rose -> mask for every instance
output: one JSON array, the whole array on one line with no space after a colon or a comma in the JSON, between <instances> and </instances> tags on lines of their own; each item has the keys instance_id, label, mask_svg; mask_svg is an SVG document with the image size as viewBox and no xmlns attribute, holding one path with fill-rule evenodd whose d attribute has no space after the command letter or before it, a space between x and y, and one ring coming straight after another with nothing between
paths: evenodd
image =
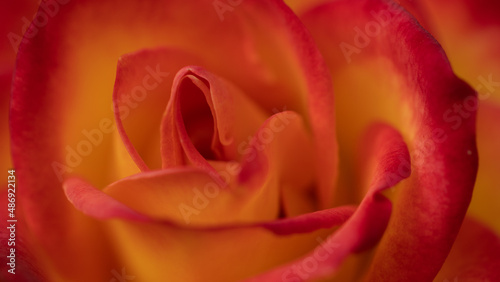
<instances>
[{"instance_id":1,"label":"rose","mask_svg":"<svg viewBox=\"0 0 500 282\"><path fill-rule=\"evenodd\" d=\"M101 15L114 5L97 7L91 1L78 4L69 3L33 39L21 46L12 103L13 153L20 181L27 188L22 196L27 222L36 238L33 243L40 247L39 257L49 256L46 273L53 279L84 280L130 278L153 280L166 277L181 280L218 276L216 280L244 278L281 264L286 264L260 276L269 279L297 280L332 275L348 255L369 250L385 234L376 250L371 270L356 261L354 265L368 270L368 277L385 277L397 269L399 277L426 280L434 277L447 255L465 212L475 176L474 114L454 130L439 115L459 100L475 95L473 91L453 75L441 50L399 7L376 1L349 3L340 1L304 14L302 19L315 38L332 71L334 81L344 78L335 87L355 87L350 74L355 70L359 78L376 68L370 61L382 60L376 54L388 58L408 95L404 96L410 117L380 111L400 102L389 101L374 109L370 103L361 103L366 117L345 126L349 112L342 111L348 97L337 95L339 141L341 146L341 176L336 186L331 173L336 170L329 75L308 34L291 12L279 3L258 3L250 1L225 6L224 24L217 28L217 48L195 44L204 37L195 30L211 30L223 11L219 9L212 16L197 12L203 4L187 12L179 6L174 10L187 18L181 19L162 9L164 3L153 8L144 3L136 10L131 3L112 14ZM177 48L160 48L124 55L119 63L114 91L118 131L125 143L113 142L116 133L109 124L111 117L105 102L98 99L98 90L110 98L115 64L120 55L138 49L174 43ZM342 195L341 187L370 188L350 219L352 208L332 208L329 195L334 187L337 203L359 201L356 195ZM162 152L148 153L149 145L141 136L152 128L160 128L161 112L167 106L162 122ZM233 256L251 251L260 259L233 264L234 271L214 272L210 268L225 263ZM205 135L197 136L195 128L215 115L220 142ZM93 117L62 109L83 101L92 102ZM381 192L410 175L410 155L412 175L401 184L393 198L395 209ZM98 219L119 218L113 221L94 220L75 211L64 197L58 177L64 178L64 191L75 207ZM282 191L284 220L276 220L279 210L275 183L288 187ZM354 139L363 139L359 168L354 170ZM232 58L241 55L244 68L221 64L215 58ZM356 44L329 53L329 44L346 39ZM189 24L195 19L204 22L182 34L176 28L183 20ZM112 148L116 160L113 167L97 162ZM364 139L361 132L376 117L393 124L372 126ZM169 93L171 81L165 81L169 72L177 73L171 98L154 94ZM152 37L143 31L152 29L168 31L172 38ZM118 28L132 14L137 24L124 33ZM212 162L207 163L204 158L239 161L242 167ZM345 56L350 51L362 60L346 66ZM421 73L437 67L441 81ZM74 262L92 265L91 271L80 272ZM348 24L340 30L327 21L334 14L333 20ZM264 123L265 118L284 106L295 112L276 113ZM407 249L409 254L400 254L401 248L390 248L389 240ZM356 11L356 19L344 19L345 11ZM431 55L435 61L416 59L419 54ZM187 200L192 200L192 207L176 209ZM147 172L147 165L169 171ZM54 131L44 131L47 121L53 122ZM43 188L50 191L47 198L38 198ZM407 265L419 261L418 273ZM251 143L239 150L230 144ZM195 264L196 271L185 269L186 263ZM37 134L35 142L29 138L30 129ZM187 63L204 66L180 69ZM277 98L261 94L267 91L276 93ZM359 26L372 31L373 36L362 32ZM333 234L323 243L316 242L328 234ZM315 192L307 186L312 182L319 189ZM345 221L340 229L333 233L331 229ZM103 192L92 186L103 187L113 182ZM245 140L247 136L256 136L253 143ZM101 76L92 76L95 69L102 71ZM37 124L30 124L35 113L38 119ZM198 120L192 111L204 113ZM192 95L192 100L182 100L183 95ZM219 253L221 262L210 258ZM238 42L238 32L247 32ZM35 89L44 95L32 97ZM244 204L253 200L262 206ZM399 227L409 221L407 231ZM141 36L136 40L126 39L132 35ZM274 255L264 255L270 247ZM374 14L381 19L375 26ZM407 46L395 39L406 39ZM50 218L48 225L39 220ZM234 222L245 225L236 229ZM382 87L393 86L389 80ZM250 120L242 112L252 114Z\"/></svg>"},{"instance_id":2,"label":"rose","mask_svg":"<svg viewBox=\"0 0 500 282\"><path fill-rule=\"evenodd\" d=\"M273 178L268 178L262 170L271 152L280 162L290 164L290 167L279 168L286 171L297 170L297 162L307 165L313 162L314 150L306 151L311 142L309 130L320 132L321 139L317 141L319 148L328 146L320 156L324 158L325 168L334 163L335 154L331 147L333 143L333 131L314 128L322 124L312 125L306 131L300 116L291 112L278 113L275 118L264 121L274 109L282 110L286 105L287 109L303 112L308 119L319 119L325 123L322 126L330 127L333 124L327 121L333 117L333 111L315 108L315 113L307 114L308 109L303 109L303 100L308 99L309 92L322 98L330 108L333 104L328 102L332 97L327 73L321 68L321 58L312 43L304 40L310 40L296 18L283 4L268 4L281 18L292 16L292 20L285 23L293 23L304 31L297 33L290 32L290 27L282 23L273 35L279 34L285 37L276 41L274 52L261 55L259 50L263 44L270 44L259 37L267 33L262 31L269 21L275 20L264 12L252 11L265 4L242 4L236 20L250 18L242 23L249 22L254 17L263 17L263 26L256 31L237 29L234 26L220 23L218 18L210 14L203 20L203 26L212 25L221 33L219 40L211 39L222 43L229 34L233 38L239 37L237 33L244 32L242 39L237 41L244 44L236 49L231 40L230 44L218 44L210 49L195 40L182 43L187 46L158 48L157 45L165 45L167 42L161 43L163 32L157 36L149 36L127 47L124 43L118 44L114 37L112 40L118 50L112 50L116 58L102 53L103 59L95 57L93 61L85 61L108 65L106 68L92 66L91 72L83 71L81 74L87 73L92 79L108 75L103 81L108 81L108 87L100 82L86 82L86 85L103 89L102 92L106 93L109 86L109 93L112 93L116 61L121 56L115 98L122 98L115 104L117 114L122 123L118 131L109 126L109 120L114 118L107 101L111 101L111 96L99 103L99 100L84 96L86 101L92 101L95 116L90 118L84 114L87 113L74 113L83 119L80 121L73 120L71 111L50 114L47 111L58 109L63 111L65 106L80 105L75 98L81 90L84 93L95 93L97 99L102 94L94 90L84 90L74 78L78 77L85 79L72 71L80 72L84 64L64 62L67 59L79 60L80 52L90 51L94 53L92 41L86 46L78 44L66 35L56 36L63 41L57 42L43 39L49 37L57 26L62 29L56 32L65 33L69 29L77 28L78 38L87 32L93 38L95 35L93 28L85 27L81 23L87 21L78 18L85 17L92 11L92 14L100 14L94 10L95 7L84 6L96 4L67 3L64 7L59 7L59 14L50 19L46 26L38 30L37 35L23 43L19 51L16 81L25 72L26 78L37 72L41 77L36 78L45 94L34 104L29 105L25 103L33 99L32 89L25 89L15 82L13 94L11 124L13 127L13 152L20 185L28 188L20 195L23 200L23 208L26 210L26 221L34 235L33 244L41 248L37 255L50 280L69 279L70 280L112 279L122 275L128 278L130 273L145 280L157 280L150 275L162 277L167 274L159 268L154 273L130 261L130 254L114 257L115 252L108 241L116 242L116 237L125 234L133 235L132 232L119 232L110 236L101 230L109 227L111 222L96 220L83 215L69 204L58 179L63 176L65 191L76 207L84 209L86 213L100 212L100 217L125 216L128 215L142 221L146 215L156 218L157 223L147 223L148 230L154 231L157 227L168 228L157 234L163 236L171 231L183 233L181 228L168 227L167 219L171 222L186 225L184 216L177 208L186 203L200 210L203 209L190 203L197 198L196 189L198 187L205 193L205 189L223 189L217 186L221 180L200 169L183 168L178 172L170 169L175 177L184 177L176 182L185 180L193 182L184 184L185 195L179 195L172 204L171 213L174 217L147 214L141 217L130 211L129 208L107 202L91 211L85 201L97 207L98 199L89 199L92 196L87 193L101 192L89 189L75 193L76 189L90 188L79 182L73 175L79 174L95 185L104 185L140 171L139 168L145 169L141 164L138 155L144 160L144 165L161 166L157 161L161 153L146 155L145 150L149 145L142 145L140 138L143 132L131 132L130 129L148 131L147 125L153 123L145 122L139 127L133 123L143 116L157 124L159 129L162 113L166 108L174 74L177 73L179 91L185 93L185 87L197 87L201 89L203 85L198 84L205 79L210 82L211 89L222 93L214 97L219 100L211 101L223 112L217 113L218 120L227 123L228 120L236 123L222 124L219 126L230 133L227 137L223 135L224 147L224 157L252 159L242 169L240 180L246 184L240 190L255 187L262 190L262 180L269 182L264 195L236 195L248 201L254 198L258 205L264 201L261 208L230 199L232 202L230 206L238 209L238 204L246 209L236 216L246 217L248 233L237 239L243 242L251 235L259 239L258 244L276 245L273 242L279 238L267 229L284 234L295 232L315 231L318 227L332 227L345 220L353 210L345 207L338 210L338 215L330 216L325 220L321 218L322 214L313 215L321 226L304 223L299 218L292 221L294 224L288 227L289 221L275 223L258 223L277 216L278 208L275 171L279 169L273 164ZM310 194L308 186L313 179L313 165L310 168L301 169L300 173L288 173L279 179L282 184L291 185L292 182L306 191L294 191L297 188L287 189L286 203L289 197L299 198L293 201L303 206L288 206L286 213L302 213L303 210L314 210L307 205L312 205L309 199L301 200L299 193ZM95 158L100 159L108 153L114 137L112 134L123 134L121 126L128 131L124 147L121 142L112 152L117 153L116 157L126 157L117 163L117 175L110 175L113 171L107 165L101 168L95 165L104 162L96 162ZM197 237L206 233L206 240L210 240L212 232L195 232L201 223L207 224L207 219L215 218L212 214L221 212L211 207L218 207L217 202L212 202L210 206L198 212L201 214L188 217ZM72 133L70 129L58 124L50 135L45 130L36 136L36 142L27 142L25 133L32 135L36 128L58 116L54 121L63 122L66 119L71 128L79 129ZM265 269L266 264L276 264L277 261L284 261L290 254L279 253L268 261L256 264L256 266L240 265L244 272L221 274L228 275L246 276L249 268L253 273ZM325 232L321 230L300 236L308 237L306 245L288 251L291 255L303 253L307 249L317 244L315 238ZM234 150L225 149L227 145L238 145L247 141L261 125L263 129L256 134L259 142L252 142L251 147L242 146L243 156L235 155ZM243 54L244 60L239 63L247 67L239 66L236 70L232 67L218 64L213 52L219 52L219 57L239 58ZM181 71L184 73L180 75L180 68L191 64L210 66L219 73L231 79L231 83L238 84L229 89L230 83L199 67ZM291 49L291 58L282 58L273 63L258 63L270 56L276 59L281 58L273 53L284 48L290 48L290 43L298 44ZM162 14L158 23L149 13L146 18L154 20L149 28L141 28L136 35L144 35L144 30L156 28L160 22L165 26L177 27L172 23L164 22L170 17ZM19 149L29 150L28 144L34 144L39 149L32 147L37 152L37 158L42 156L38 153L48 154L37 164L32 160L19 160L31 156ZM30 58L36 57L44 68L44 62L54 63L58 70L51 71L30 69L35 66ZM257 91L273 91L274 97L254 95L248 99L238 87L258 94ZM18 129L17 125L34 121L27 112L37 113L37 119L41 124L32 124L31 128ZM280 83L283 75L298 77L296 86ZM184 25L197 18L196 12L203 7L192 7L192 14L184 19ZM204 142L193 142L195 147L207 157L212 152L204 150ZM190 117L196 126L195 116L181 111L190 105L182 106L180 112L188 124ZM161 6L172 6L172 10L177 10L187 4L159 2ZM158 11L158 5L144 6L144 3L136 3L141 9L148 9L150 13ZM326 182L320 185L330 185L333 181L330 171L320 179ZM46 183L44 178L33 176L30 167L44 170L37 173L46 174ZM53 51L46 52L43 49L49 47L40 41L54 42ZM270 145L264 124L269 125L273 141ZM42 198L35 195L46 188L52 191ZM227 236L231 232L240 233L239 228L233 228L217 237ZM307 61L298 56L297 52L307 52L310 55ZM178 121L179 108L173 104L175 121ZM28 88L37 87L35 80L24 83ZM186 35L179 34L176 44L181 44ZM130 30L123 34L113 33L115 37L130 36ZM80 265L91 265L90 270L80 271ZM164 154L184 152L180 150L165 150ZM220 195L211 201L225 201L224 195ZM104 30L100 21L96 22L95 29ZM141 237L140 241L152 242L154 238ZM66 90L59 88L68 83L74 86ZM36 106L42 112L29 110L26 107ZM222 99L224 91L230 91L231 96ZM136 14L135 8L121 12ZM104 73L95 76L93 73L97 68ZM206 106L204 103L194 103L193 107ZM103 33L101 39L110 38L109 35ZM233 174L230 186L234 186L235 178ZM83 202L74 196L85 196ZM224 215L233 216L226 208ZM139 21L142 25L149 22L145 19ZM156 47L154 50L144 50L145 47ZM171 9L164 8L159 10L165 13ZM108 45L104 41L94 46ZM142 226L132 221L134 228ZM113 21L107 16L100 20ZM173 256L172 260L164 259L162 261L173 261L178 258ZM173 161L176 158L164 158L166 161ZM67 67L72 65L76 68L70 71ZM37 103L45 103L52 101L55 103L42 105ZM195 53L190 48L201 48ZM229 218L227 225L236 220ZM204 3L212 9L211 2ZM132 51L143 50L126 56ZM302 74L307 67L309 74ZM235 104L240 112L234 112ZM304 156L296 152L302 149ZM132 162L132 158L138 162L137 166ZM169 185L175 188L183 188L177 185ZM201 40L204 33L196 36ZM125 151L130 150L131 159ZM172 134L167 128L162 131ZM120 252L127 249L119 246ZM189 30L185 26L179 31ZM135 203L143 204L146 199ZM224 102L232 107L224 107ZM240 146L235 147L240 154ZM232 96L241 91L238 97ZM153 175L147 172L140 175ZM318 118L316 115L321 114L324 117ZM79 241L77 246L71 242ZM291 148L295 154L289 154ZM165 73L172 73L169 78ZM110 180L102 175L109 175ZM107 15L108 10L101 11ZM150 205L149 212L154 211ZM79 50L73 54L71 50ZM194 92L199 98L201 94ZM182 240L184 236L176 236ZM100 198L109 201L110 198ZM47 219L50 219L50 224L47 224ZM252 227L254 224L263 225ZM219 37L216 33L212 37ZM213 243L205 246L217 245ZM72 93L64 96L63 93ZM266 205L265 200L271 203ZM132 255L137 258L136 252ZM144 88L147 92L142 94ZM193 135L187 136L195 139ZM233 143L230 139L236 139Z\"/></svg>"}]
</instances>

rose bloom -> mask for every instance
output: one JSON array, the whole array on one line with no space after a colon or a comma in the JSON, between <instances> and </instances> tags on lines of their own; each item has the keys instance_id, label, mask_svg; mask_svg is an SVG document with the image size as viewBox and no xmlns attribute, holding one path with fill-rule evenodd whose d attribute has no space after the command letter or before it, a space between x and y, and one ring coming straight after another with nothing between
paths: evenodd
<instances>
[{"instance_id":1,"label":"rose bloom","mask_svg":"<svg viewBox=\"0 0 500 282\"><path fill-rule=\"evenodd\" d=\"M15 198L15 211L2 211L1 260L1 281L440 281L500 281L499 167L500 73L500 4L491 0L431 1L338 0L334 1L223 0L197 1L163 0L140 1L52 0L39 3L17 2L2 10L1 97L3 143L1 165L7 175L15 174L15 192L2 183L2 203Z\"/></svg>"}]
</instances>

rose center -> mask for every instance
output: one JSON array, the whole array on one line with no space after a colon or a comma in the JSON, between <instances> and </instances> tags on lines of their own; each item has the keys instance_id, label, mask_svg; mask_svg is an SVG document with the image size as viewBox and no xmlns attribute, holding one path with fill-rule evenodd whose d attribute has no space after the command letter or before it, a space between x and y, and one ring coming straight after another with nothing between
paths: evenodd
<instances>
[{"instance_id":1,"label":"rose center","mask_svg":"<svg viewBox=\"0 0 500 282\"><path fill-rule=\"evenodd\" d=\"M222 151L218 147L218 143L214 135L216 130L215 126L214 117L210 107L208 104L204 94L200 88L196 86L190 78L186 77L181 83L179 91L183 94L179 98L181 114L186 131L192 143L197 150L205 159L210 160L223 159Z\"/></svg>"}]
</instances>

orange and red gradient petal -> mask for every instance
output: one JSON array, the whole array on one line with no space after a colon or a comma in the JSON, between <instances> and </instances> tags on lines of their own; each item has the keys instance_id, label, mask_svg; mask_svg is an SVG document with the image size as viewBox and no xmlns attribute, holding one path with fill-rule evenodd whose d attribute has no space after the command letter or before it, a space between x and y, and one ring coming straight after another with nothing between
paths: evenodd
<instances>
[{"instance_id":1,"label":"orange and red gradient petal","mask_svg":"<svg viewBox=\"0 0 500 282\"><path fill-rule=\"evenodd\" d=\"M302 18L316 40L332 71L334 85L336 89L339 144L344 154L339 161L346 161L340 170L354 171L354 167L347 162L352 158L354 148L349 144L361 137L360 133L370 121L380 119L393 125L401 131L408 144L413 166L411 176L393 197L394 207L390 223L377 249L368 279L382 280L393 279L431 280L438 272L451 247L469 204L477 170L477 153L475 141L475 112L473 107L477 100L475 91L454 75L444 52L433 38L419 26L415 19L393 1L364 0L360 1L335 1L313 9L305 13Z\"/></svg>"},{"instance_id":2,"label":"orange and red gradient petal","mask_svg":"<svg viewBox=\"0 0 500 282\"><path fill-rule=\"evenodd\" d=\"M247 223L240 221L233 224L221 221L219 224L211 226L205 223L204 225L195 224L189 225L192 221L186 222L181 222L181 220L173 217L157 216L158 212L152 211L148 211L144 212L140 211L141 207L137 205L130 207L118 200L112 197L113 191L113 185L108 190L108 194L98 189L82 179L76 178L72 178L65 181L64 186L65 193L69 201L80 211L89 216L100 219L120 219L130 221L157 223L182 229L203 230L225 230L243 228L264 228L280 236L313 232L318 230L331 228L342 224L353 214L356 209L354 206L343 206L288 218L269 221L263 221L252 223ZM182 185L183 183L180 179L189 175L199 179L203 177L203 172L196 169L179 169L176 171L171 171L163 173L165 175L169 174L172 182L176 181ZM162 174L162 172L148 172L144 177L155 174ZM161 213L166 213L162 209ZM198 201L201 199L198 195Z\"/></svg>"},{"instance_id":3,"label":"orange and red gradient petal","mask_svg":"<svg viewBox=\"0 0 500 282\"><path fill-rule=\"evenodd\" d=\"M307 281L332 276L349 255L361 252L372 247L379 241L385 230L391 215L392 203L381 192L396 185L402 180L409 176L409 170L405 175L398 174L401 160L405 162L410 162L409 152L400 134L389 126L381 124L375 124L370 129L362 143L366 153L362 165L363 169L362 178L365 179L367 193L352 217L321 245L304 257L256 277L251 281ZM326 254L322 256L318 255L319 250L324 248L335 249L334 253ZM400 175L398 178L392 178L396 174Z\"/></svg>"},{"instance_id":4,"label":"orange and red gradient petal","mask_svg":"<svg viewBox=\"0 0 500 282\"><path fill-rule=\"evenodd\" d=\"M188 226L183 223L163 219L156 219L139 213L84 181L76 178L65 181L65 191L68 198L78 209L90 216L102 219L119 219L112 222L111 231L114 235L117 251L121 254L122 264L129 273L149 281L156 281L165 277L180 281L202 281L208 274L211 279L219 281L232 281L253 275L302 255L316 244L323 241L324 236L343 223L351 216L355 209L354 207L341 207L320 211L291 218L246 224L242 223L212 226ZM219 269L226 269L228 259L239 257L238 263L233 265L230 271L215 271ZM336 246L323 246L322 252L333 253ZM192 169L184 172L178 171L179 178L185 177L187 173L197 172ZM187 254L196 254L187 259L179 259ZM151 174L155 172L147 172L143 174ZM146 235L149 240L144 240ZM255 260L256 255L259 259Z\"/></svg>"}]
</instances>

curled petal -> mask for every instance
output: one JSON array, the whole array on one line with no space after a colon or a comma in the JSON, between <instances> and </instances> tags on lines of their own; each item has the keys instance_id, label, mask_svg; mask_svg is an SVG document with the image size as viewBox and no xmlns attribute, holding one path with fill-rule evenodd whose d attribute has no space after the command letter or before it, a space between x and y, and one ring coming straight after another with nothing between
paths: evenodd
<instances>
[{"instance_id":1,"label":"curled petal","mask_svg":"<svg viewBox=\"0 0 500 282\"><path fill-rule=\"evenodd\" d=\"M200 67L186 67L179 71L175 78L172 90L173 94L170 100L163 118L161 129L162 135L162 156L163 168L179 166L184 164L183 158L198 166L209 167L207 160L240 161L242 153L238 151L238 145L246 141L248 137L254 134L265 119L265 113L241 91L231 84Z\"/></svg>"},{"instance_id":2,"label":"curled petal","mask_svg":"<svg viewBox=\"0 0 500 282\"><path fill-rule=\"evenodd\" d=\"M118 132L127 150L136 164L142 171L161 168L160 138L159 133L160 124L165 107L169 100L173 81L174 73L180 70L183 66L193 64L203 64L201 59L185 51L172 48L156 48L154 49L147 49L124 55L119 58L113 97L115 119Z\"/></svg>"},{"instance_id":3,"label":"curled petal","mask_svg":"<svg viewBox=\"0 0 500 282\"><path fill-rule=\"evenodd\" d=\"M285 219L245 224L218 224L214 226L201 226L180 224L176 221L156 219L139 213L119 202L81 179L70 179L65 182L65 191L68 198L77 208L91 216L103 219L120 219L111 222L113 235L117 243L134 241L138 244L122 244L119 251L129 259L124 263L127 272L153 281L167 276L172 279L183 280L188 279L197 280L208 275L219 280L237 280L283 263L291 257L296 257L303 254L328 233L348 219L354 211L354 207L339 207ZM251 257L241 256L233 271L212 272L214 268L226 267L227 259L251 252ZM196 252L190 260L179 260L179 255ZM189 267L196 267L197 272L187 271ZM219 250L215 259L213 253L215 249ZM179 171L179 178L186 175ZM258 254L259 260L252 259ZM147 271L150 267L156 271ZM148 240L143 240L146 233ZM155 172L144 172L149 175ZM143 259L137 260L137 255Z\"/></svg>"},{"instance_id":4,"label":"curled petal","mask_svg":"<svg viewBox=\"0 0 500 282\"><path fill-rule=\"evenodd\" d=\"M455 76L441 47L405 10L392 1L363 0L359 1L332 1L307 12L301 17L315 38L331 69L337 93L338 114L346 124L339 124L339 141L347 157L352 156L355 149L350 143L359 138L363 130L370 121L380 119L394 125L408 141L412 161L412 176L395 195L393 215L376 253L367 279L382 280L393 279L432 280L447 256L470 201L477 171L477 151L475 141L475 110L467 105L477 100L475 91ZM348 171L355 168L346 166Z\"/></svg>"},{"instance_id":5,"label":"curled petal","mask_svg":"<svg viewBox=\"0 0 500 282\"><path fill-rule=\"evenodd\" d=\"M214 225L240 222L245 223L276 219L280 212L280 204L284 203L285 215L291 216L315 210L316 199L310 195L314 182L312 160L310 156L312 146L302 119L296 113L284 112L272 116L257 130L256 134L245 146L241 162L205 162L209 169L203 166L195 167L170 168L158 171L143 172L115 182L104 189L107 194L129 207L154 219L174 221L179 224ZM81 202L77 192L81 190L78 186L66 184L66 194L72 201ZM93 201L87 200L85 205L75 205L81 210L93 209ZM301 150L303 153L289 154ZM93 194L87 194L91 197L97 197ZM94 211L93 216L99 217ZM295 142L289 142L292 138Z\"/></svg>"},{"instance_id":6,"label":"curled petal","mask_svg":"<svg viewBox=\"0 0 500 282\"><path fill-rule=\"evenodd\" d=\"M100 219L119 219L131 221L156 223L161 225L174 226L180 229L187 229L213 231L243 228L263 228L282 236L294 234L307 233L323 229L331 228L339 225L343 223L351 216L355 209L354 207L350 206L339 207L315 212L285 219L252 223L246 223L240 222L233 224L222 224L211 226L183 226L184 224L175 220L163 219L151 215L151 212L145 213L139 212L132 208L127 206L104 192L99 190L84 180L76 178L73 178L66 181L64 185L65 193L71 203L80 211L92 217ZM188 172L193 173L198 172L195 170L176 171L178 178L184 178ZM171 178L175 177L173 172ZM108 190L113 190L111 186Z\"/></svg>"},{"instance_id":7,"label":"curled petal","mask_svg":"<svg viewBox=\"0 0 500 282\"><path fill-rule=\"evenodd\" d=\"M368 147L369 155L365 155L365 164L364 177L369 178L367 193L363 200L353 215L330 237L313 251L301 258L285 265L253 278L252 281L276 281L280 280L291 281L303 281L321 278L334 274L342 262L351 254L360 252L372 247L379 241L385 230L391 215L392 204L381 192L392 187L402 180L408 177L408 173L392 181L391 176L398 173L399 161L410 163L410 157L406 146L400 134L392 128L386 125L375 125L368 136L363 145ZM325 255L317 255L324 249L335 250Z\"/></svg>"},{"instance_id":8,"label":"curled petal","mask_svg":"<svg viewBox=\"0 0 500 282\"><path fill-rule=\"evenodd\" d=\"M130 220L144 220L145 218L119 202L82 180L77 178L72 178L65 181L63 188L66 195L70 201L76 208L84 213L99 219L106 219L119 217Z\"/></svg>"}]
</instances>

